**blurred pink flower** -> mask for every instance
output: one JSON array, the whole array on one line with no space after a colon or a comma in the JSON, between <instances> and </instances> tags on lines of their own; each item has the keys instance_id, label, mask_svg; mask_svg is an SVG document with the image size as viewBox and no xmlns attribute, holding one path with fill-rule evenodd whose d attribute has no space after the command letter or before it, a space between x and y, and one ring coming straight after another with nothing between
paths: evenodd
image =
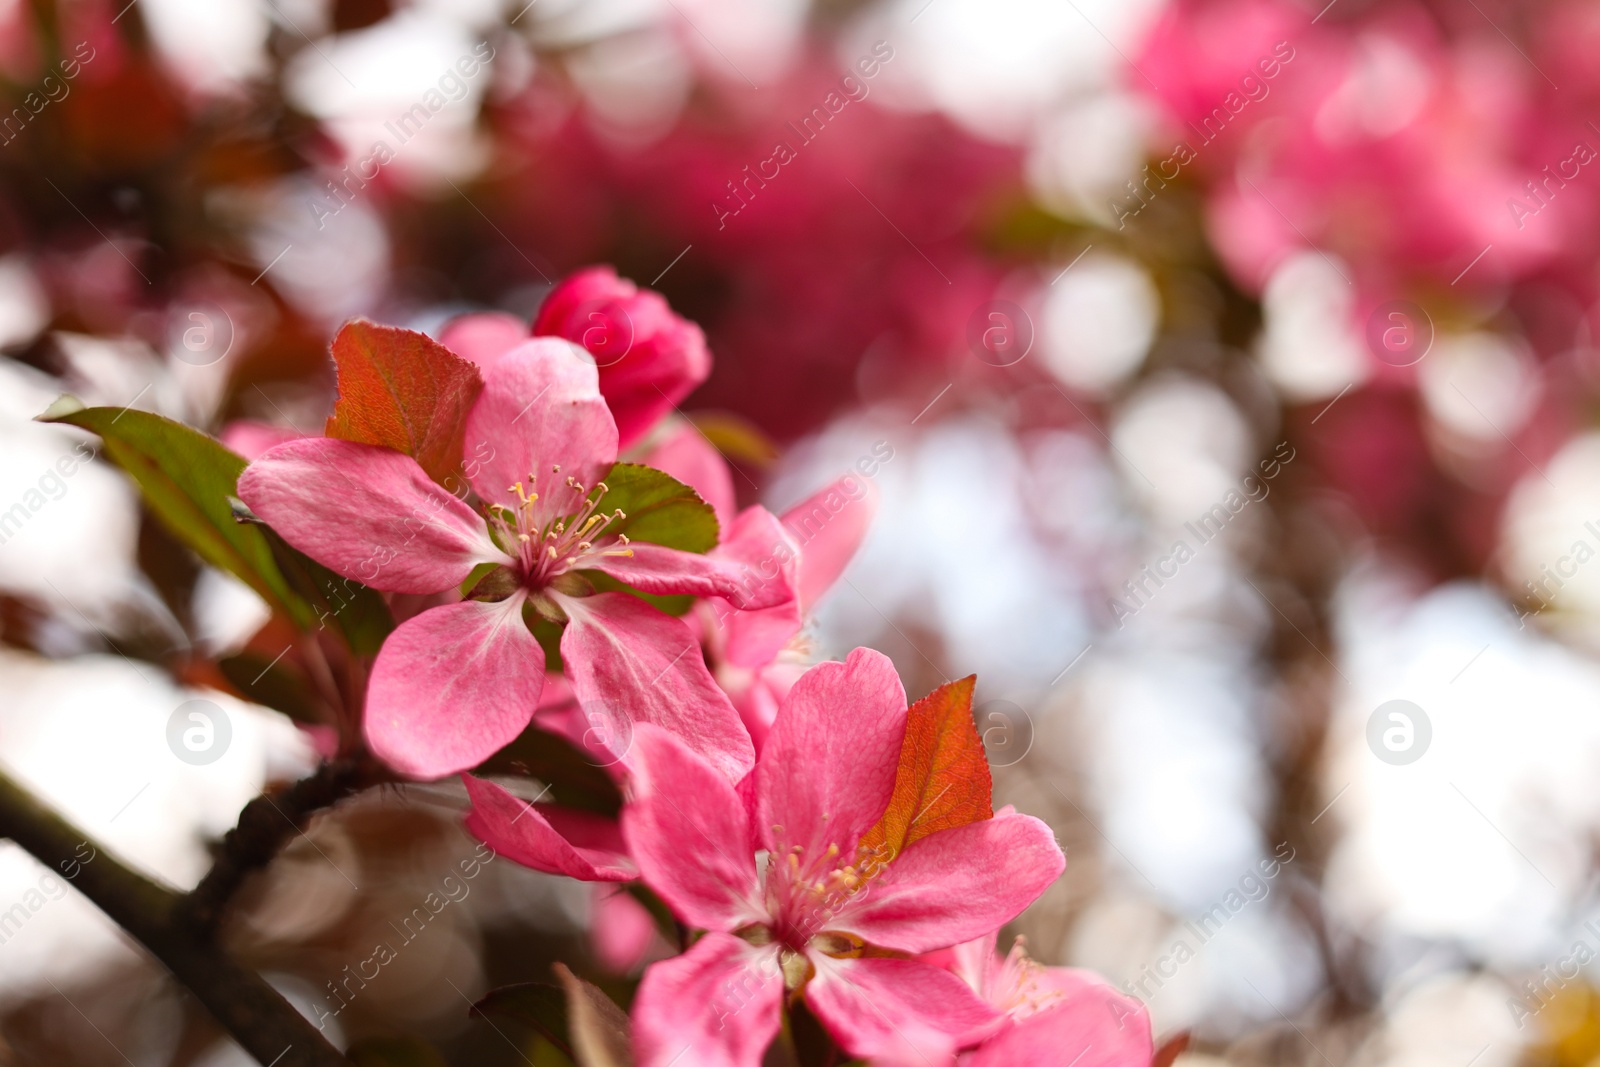
<instances>
[{"instance_id":1,"label":"blurred pink flower","mask_svg":"<svg viewBox=\"0 0 1600 1067\"><path fill-rule=\"evenodd\" d=\"M652 956L663 957L671 954L648 909L621 886L603 884L595 886L592 896L592 915L590 931L592 949L601 965L616 974L630 974Z\"/></svg>"},{"instance_id":2,"label":"blurred pink flower","mask_svg":"<svg viewBox=\"0 0 1600 1067\"><path fill-rule=\"evenodd\" d=\"M1288 0L1179 0L1163 12L1133 62L1155 82L1175 140L1190 147L1207 196L1208 234L1236 281L1258 293L1280 261L1294 252L1313 248L1341 259L1360 294L1359 314L1402 291L1452 283L1488 248L1494 249L1474 270L1467 287L1481 287L1594 255L1600 207L1587 166L1572 159L1577 142L1600 145L1580 114L1563 106L1531 61L1489 34L1450 35L1424 6L1403 1L1307 25L1304 10ZM1173 166L1156 165L1141 194L1159 197Z\"/></svg>"},{"instance_id":3,"label":"blurred pink flower","mask_svg":"<svg viewBox=\"0 0 1600 1067\"><path fill-rule=\"evenodd\" d=\"M1155 1052L1148 1012L1141 1002L1118 992L1099 976L1089 971L1042 966L1027 958L1020 937L1004 958L996 953L997 932L924 958L941 963L962 978L982 999L1006 1017L1010 1024L984 1040L979 1047L962 1057L962 1067L1024 1067L1047 1062L1071 1062L1080 1067L1148 1067Z\"/></svg>"},{"instance_id":4,"label":"blurred pink flower","mask_svg":"<svg viewBox=\"0 0 1600 1067\"><path fill-rule=\"evenodd\" d=\"M255 460L277 445L306 437L302 432L284 426L253 420L241 419L229 423L220 430L219 439L223 445L247 460Z\"/></svg>"},{"instance_id":5,"label":"blurred pink flower","mask_svg":"<svg viewBox=\"0 0 1600 1067\"><path fill-rule=\"evenodd\" d=\"M889 807L907 721L907 700L889 660L875 650L855 649L844 663L821 663L802 676L788 696L750 779L737 789L697 754L667 732L642 724L635 736L633 799L623 808L623 833L643 879L689 926L708 931L686 953L648 968L634 1005L634 1043L642 1067L664 1067L692 1048L692 1062L719 1067L755 1067L777 1028L784 991L802 992L810 1009L851 1056L903 1056L913 1049L937 1063L984 1034L997 1015L953 974L918 961L863 953L867 946L905 953L927 952L994 930L1024 909L1063 869L1064 859L1047 826L1015 812L929 834L893 857L858 852L858 842Z\"/></svg>"},{"instance_id":6,"label":"blurred pink flower","mask_svg":"<svg viewBox=\"0 0 1600 1067\"><path fill-rule=\"evenodd\" d=\"M696 405L740 411L780 439L803 432L858 396L881 397L907 375L938 377L934 392L949 381L946 368L972 362L964 337L968 320L1021 256L1000 251L992 231L1025 210L1018 149L967 136L943 116L881 109L873 97L852 104L803 145L789 128L840 85L836 57L818 47L756 94L739 87L702 86L672 130L649 144L616 145L580 110L552 125L549 86L537 82L505 108L508 137L538 164L508 175L499 193L508 201L507 233L562 264L617 260L647 278L670 266L661 286L706 332L718 370L696 394ZM777 178L752 178L780 140L798 153ZM748 202L735 217L725 218L736 196Z\"/></svg>"},{"instance_id":7,"label":"blurred pink flower","mask_svg":"<svg viewBox=\"0 0 1600 1067\"><path fill-rule=\"evenodd\" d=\"M399 771L418 777L437 777L473 766L515 737L531 719L544 683L545 653L523 620L524 607L565 625L559 644L568 679L581 706L601 716L659 723L678 732L730 777L740 777L753 761L753 750L733 708L708 672L689 627L629 594L593 591L578 570L599 570L644 592L726 596L753 606L768 606L794 594L781 583L752 582L738 564L605 533L622 514L603 512L604 477L617 458L617 430L598 388L596 369L569 342L534 338L501 357L484 373L485 387L466 420L465 437L496 446L468 478L486 507L486 518L430 480L413 458L391 450L329 438L296 440L269 450L240 476L239 496L290 543L341 574L393 593L439 593L461 584L480 563L505 567L501 600L464 600L428 609L395 629L376 658L368 688L365 732L372 751Z\"/></svg>"}]
</instances>

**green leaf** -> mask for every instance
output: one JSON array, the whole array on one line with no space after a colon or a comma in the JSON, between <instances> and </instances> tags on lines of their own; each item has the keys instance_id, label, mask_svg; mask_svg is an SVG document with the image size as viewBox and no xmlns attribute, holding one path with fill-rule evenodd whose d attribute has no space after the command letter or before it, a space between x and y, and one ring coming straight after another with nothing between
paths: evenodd
<instances>
[{"instance_id":1,"label":"green leaf","mask_svg":"<svg viewBox=\"0 0 1600 1067\"><path fill-rule=\"evenodd\" d=\"M716 546L720 534L714 510L698 496L693 489L661 471L639 464L617 463L604 478L607 489L600 506L607 514L620 509L626 517L607 527L607 533L625 534L632 540L648 542L701 554Z\"/></svg>"},{"instance_id":2,"label":"green leaf","mask_svg":"<svg viewBox=\"0 0 1600 1067\"><path fill-rule=\"evenodd\" d=\"M375 656L395 624L387 604L378 592L352 579L346 579L293 548L268 526L262 524L258 527L264 533L276 562L292 589L309 604L318 628L332 623L343 637L348 647L358 656ZM241 502L235 501L235 515L248 514ZM260 522L251 515L248 521Z\"/></svg>"},{"instance_id":3,"label":"green leaf","mask_svg":"<svg viewBox=\"0 0 1600 1067\"><path fill-rule=\"evenodd\" d=\"M493 1016L517 1021L529 1026L570 1058L574 1056L567 1015L566 994L561 987L542 983L520 983L494 989L472 1006L471 1013L486 1018Z\"/></svg>"},{"instance_id":4,"label":"green leaf","mask_svg":"<svg viewBox=\"0 0 1600 1067\"><path fill-rule=\"evenodd\" d=\"M702 436L727 459L762 467L771 465L781 454L779 447L754 423L727 412L694 413L688 420Z\"/></svg>"},{"instance_id":5,"label":"green leaf","mask_svg":"<svg viewBox=\"0 0 1600 1067\"><path fill-rule=\"evenodd\" d=\"M39 421L72 425L94 432L104 440L104 454L131 476L139 488L148 507L172 534L211 564L238 577L303 629L315 623L311 607L291 589L276 561L262 529L236 522L229 502L246 461L206 434L161 416L128 408L85 408L73 398L63 397L40 416Z\"/></svg>"}]
</instances>

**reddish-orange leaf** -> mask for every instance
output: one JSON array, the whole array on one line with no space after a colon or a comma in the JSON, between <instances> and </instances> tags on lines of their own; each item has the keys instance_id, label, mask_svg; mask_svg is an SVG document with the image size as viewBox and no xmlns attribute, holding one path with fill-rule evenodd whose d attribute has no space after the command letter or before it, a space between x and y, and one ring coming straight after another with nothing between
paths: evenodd
<instances>
[{"instance_id":1,"label":"reddish-orange leaf","mask_svg":"<svg viewBox=\"0 0 1600 1067\"><path fill-rule=\"evenodd\" d=\"M434 480L441 483L459 475L465 418L484 384L476 367L420 332L355 319L342 326L331 347L338 374L338 399L324 431L330 437L393 448L414 457Z\"/></svg>"},{"instance_id":2,"label":"reddish-orange leaf","mask_svg":"<svg viewBox=\"0 0 1600 1067\"><path fill-rule=\"evenodd\" d=\"M985 752L974 722L971 705L976 676L969 676L940 687L910 707L892 800L882 819L863 838L860 845L884 863L923 836L992 817L992 782Z\"/></svg>"},{"instance_id":3,"label":"reddish-orange leaf","mask_svg":"<svg viewBox=\"0 0 1600 1067\"><path fill-rule=\"evenodd\" d=\"M1179 1055L1186 1051L1190 1043L1190 1032L1186 1030L1178 1033L1166 1041L1156 1050L1150 1067L1171 1067Z\"/></svg>"}]
</instances>

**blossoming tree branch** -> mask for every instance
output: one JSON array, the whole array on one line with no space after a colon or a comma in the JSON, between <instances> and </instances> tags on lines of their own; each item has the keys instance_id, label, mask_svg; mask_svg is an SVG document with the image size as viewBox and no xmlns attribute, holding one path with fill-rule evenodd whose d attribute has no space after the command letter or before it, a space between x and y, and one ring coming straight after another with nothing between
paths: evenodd
<instances>
[{"instance_id":1,"label":"blossoming tree branch","mask_svg":"<svg viewBox=\"0 0 1600 1067\"><path fill-rule=\"evenodd\" d=\"M736 504L728 459L677 406L711 371L701 330L606 268L589 268L555 287L531 324L503 314L472 314L449 323L438 338L357 319L332 340L339 395L321 436L237 423L218 440L159 416L58 401L42 418L96 433L157 518L201 559L247 583L295 635L289 651L241 689L297 717L324 758L315 775L252 801L218 847L214 868L188 893L155 883L100 849L72 884L149 950L262 1065L326 1065L349 1061L262 978L231 959L219 938L236 891L321 810L374 785L460 778L463 827L499 857L590 884L611 951L642 962L651 943L671 946L632 989L628 1011L566 967L490 993L472 1011L528 1025L578 1067L757 1067L777 1047L793 1063L1146 1067L1155 1056L1146 1010L1092 974L1034 964L1018 945L999 955L999 932L1061 875L1066 860L1045 823L992 802L989 767L973 721L971 676L911 701L885 655L859 647L842 662L810 663L802 633L808 612L857 550L874 504L851 474L782 515ZM0 776L0 831L53 869L88 838ZM537 779L495 760L512 743L537 754Z\"/></svg>"}]
</instances>

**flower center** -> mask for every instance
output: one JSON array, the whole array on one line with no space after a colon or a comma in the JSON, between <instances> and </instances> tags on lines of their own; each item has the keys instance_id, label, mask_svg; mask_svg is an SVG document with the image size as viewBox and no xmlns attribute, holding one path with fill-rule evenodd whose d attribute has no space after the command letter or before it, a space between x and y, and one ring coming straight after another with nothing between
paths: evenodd
<instances>
[{"instance_id":1,"label":"flower center","mask_svg":"<svg viewBox=\"0 0 1600 1067\"><path fill-rule=\"evenodd\" d=\"M1019 936L1003 964L1003 1002L1002 1009L1018 1019L1026 1018L1053 1005L1065 996L1058 990L1052 989L1044 984L1045 969L1026 954L1024 939Z\"/></svg>"},{"instance_id":2,"label":"flower center","mask_svg":"<svg viewBox=\"0 0 1600 1067\"><path fill-rule=\"evenodd\" d=\"M599 481L592 496L588 488L569 475L565 484L582 503L574 514L551 518L548 507L538 508L539 496L519 480L506 490L515 501L515 506L499 503L488 504L487 522L498 543L515 558L523 581L530 589L542 589L560 575L579 566L586 556L633 556L626 534L608 532L609 526L627 519L620 507L608 514L599 507L609 488ZM530 472L526 485L535 486L537 479ZM552 466L552 473L559 474L559 466Z\"/></svg>"},{"instance_id":3,"label":"flower center","mask_svg":"<svg viewBox=\"0 0 1600 1067\"><path fill-rule=\"evenodd\" d=\"M831 955L857 955L862 947L857 939L828 930L841 907L882 867L872 850L859 850L854 863L840 864L840 850L837 844L829 844L825 850L812 850L808 857L806 846L796 844L768 863L766 874L766 893L770 912L774 917L774 937L797 951L809 946Z\"/></svg>"}]
</instances>

